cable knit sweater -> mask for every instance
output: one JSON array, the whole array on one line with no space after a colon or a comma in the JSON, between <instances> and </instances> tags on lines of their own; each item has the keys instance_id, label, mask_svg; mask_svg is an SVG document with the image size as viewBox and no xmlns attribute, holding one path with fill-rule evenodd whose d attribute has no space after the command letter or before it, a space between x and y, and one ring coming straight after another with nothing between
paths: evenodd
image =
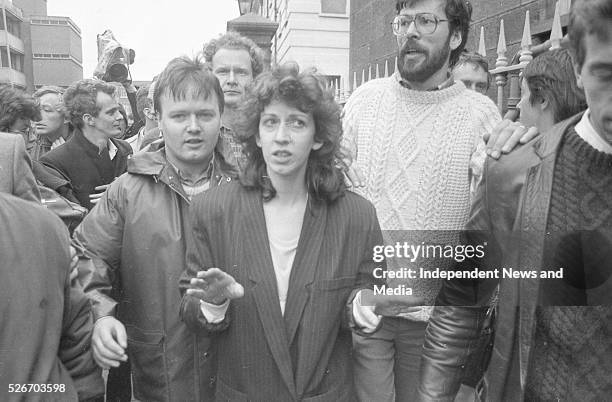
<instances>
[{"instance_id":1,"label":"cable knit sweater","mask_svg":"<svg viewBox=\"0 0 612 402\"><path fill-rule=\"evenodd\" d=\"M445 89L430 91L417 91L403 87L399 82L399 75L373 80L359 87L345 105L343 125L344 131L343 146L352 162L364 174L365 188L354 189L375 205L382 229L386 231L411 230L459 231L463 229L469 214L471 181L480 177L486 155L483 134L491 132L501 118L495 105L489 98L468 89L459 81ZM432 280L411 282L404 280L404 284L414 289L414 294L424 296L427 304L433 304L441 283ZM457 232L437 232L436 237L444 242L457 241ZM427 319L426 314L413 319Z\"/></svg>"}]
</instances>

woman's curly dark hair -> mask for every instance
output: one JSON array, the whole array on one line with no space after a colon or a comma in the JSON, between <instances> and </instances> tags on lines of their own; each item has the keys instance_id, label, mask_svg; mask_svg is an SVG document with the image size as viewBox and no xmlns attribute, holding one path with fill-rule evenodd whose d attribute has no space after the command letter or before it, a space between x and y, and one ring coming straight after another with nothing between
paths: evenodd
<instances>
[{"instance_id":1,"label":"woman's curly dark hair","mask_svg":"<svg viewBox=\"0 0 612 402\"><path fill-rule=\"evenodd\" d=\"M336 162L342 159L340 144L342 133L342 127L340 118L341 112L340 106L335 102L332 91L327 90L323 78L314 72L299 73L299 68L294 62L264 73L258 77L248 89L235 129L237 138L243 144L243 152L247 158L247 162L240 176L241 183L246 187L260 189L265 201L275 198L276 192L267 175L267 169L261 148L256 143L259 133L260 118L264 108L274 101L279 101L296 108L302 112L312 114L315 125L315 142L324 144L317 150L311 150L306 170L306 182L310 196L317 200L331 203L343 195L346 188L343 174Z\"/></svg>"}]
</instances>

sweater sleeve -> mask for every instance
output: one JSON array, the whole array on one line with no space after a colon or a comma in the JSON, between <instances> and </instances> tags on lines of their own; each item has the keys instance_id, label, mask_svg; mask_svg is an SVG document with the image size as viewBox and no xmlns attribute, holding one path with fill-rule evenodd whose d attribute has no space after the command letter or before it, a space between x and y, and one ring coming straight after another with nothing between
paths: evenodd
<instances>
[{"instance_id":1,"label":"sweater sleeve","mask_svg":"<svg viewBox=\"0 0 612 402\"><path fill-rule=\"evenodd\" d=\"M486 151L486 144L483 139L486 134L491 135L494 128L501 122L501 117L497 108L493 102L488 98L479 97L472 110L474 114L474 143L470 163L471 194L473 195L476 188L482 177L483 167L487 156Z\"/></svg>"}]
</instances>

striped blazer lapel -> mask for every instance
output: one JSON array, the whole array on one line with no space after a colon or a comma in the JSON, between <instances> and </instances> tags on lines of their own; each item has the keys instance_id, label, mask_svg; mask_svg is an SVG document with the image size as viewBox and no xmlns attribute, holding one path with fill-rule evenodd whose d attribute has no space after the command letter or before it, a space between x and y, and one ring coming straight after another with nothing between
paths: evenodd
<instances>
[{"instance_id":1,"label":"striped blazer lapel","mask_svg":"<svg viewBox=\"0 0 612 402\"><path fill-rule=\"evenodd\" d=\"M285 307L285 324L287 327L287 338L291 346L302 317L310 292L309 286L314 280L315 271L316 271L327 218L327 206L321 202L315 202L309 201L305 214L297 250L291 271L291 275L289 279L289 290L287 294L287 304Z\"/></svg>"},{"instance_id":2,"label":"striped blazer lapel","mask_svg":"<svg viewBox=\"0 0 612 402\"><path fill-rule=\"evenodd\" d=\"M284 316L287 332L289 345L291 345L295 336L300 321L310 294L309 285L313 282L319 259L320 251L326 225L327 211L326 203L309 201L305 214L296 254L292 268L290 277L286 308Z\"/></svg>"},{"instance_id":3,"label":"striped blazer lapel","mask_svg":"<svg viewBox=\"0 0 612 402\"><path fill-rule=\"evenodd\" d=\"M289 344L280 306L277 285L270 252L268 239L263 212L262 198L260 192L252 191L245 199L243 228L246 254L250 258L246 265L248 272L249 279L253 282L252 293L266 337L267 342L281 375L289 390L297 400L293 368L289 348Z\"/></svg>"}]
</instances>

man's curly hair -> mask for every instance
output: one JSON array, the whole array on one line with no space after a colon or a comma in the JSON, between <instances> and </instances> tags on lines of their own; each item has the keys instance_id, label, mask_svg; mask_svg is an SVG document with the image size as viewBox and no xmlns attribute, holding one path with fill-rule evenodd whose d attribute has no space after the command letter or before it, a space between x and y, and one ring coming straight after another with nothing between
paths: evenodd
<instances>
[{"instance_id":1,"label":"man's curly hair","mask_svg":"<svg viewBox=\"0 0 612 402\"><path fill-rule=\"evenodd\" d=\"M97 96L98 92L106 93L110 96L115 96L115 87L109 83L96 79L83 79L72 84L64 93L64 103L69 115L71 123L77 128L82 129L84 124L83 117L87 113L97 118L100 110L97 104Z\"/></svg>"},{"instance_id":2,"label":"man's curly hair","mask_svg":"<svg viewBox=\"0 0 612 402\"><path fill-rule=\"evenodd\" d=\"M32 121L37 121L41 119L38 101L26 93L22 90L13 87L9 84L5 83L0 83L0 131L8 132L15 122L19 119L24 119Z\"/></svg>"},{"instance_id":3,"label":"man's curly hair","mask_svg":"<svg viewBox=\"0 0 612 402\"><path fill-rule=\"evenodd\" d=\"M317 150L311 150L306 167L306 180L310 195L316 200L331 203L343 195L346 189L343 174L335 162L343 159L340 147L342 128L340 117L341 111L340 107L335 101L332 91L325 88L325 83L321 76L312 72L299 73L297 65L293 63L278 67L259 76L247 90L244 102L240 109L239 120L236 126L237 139L243 144L243 151L247 157L247 163L240 177L241 183L246 187L260 189L265 201L275 198L276 192L267 175L267 169L262 150L257 144L261 114L267 105L275 101L279 101L312 115L315 126L315 142L324 144Z\"/></svg>"},{"instance_id":4,"label":"man's curly hair","mask_svg":"<svg viewBox=\"0 0 612 402\"><path fill-rule=\"evenodd\" d=\"M214 56L218 50L223 48L228 49L246 50L250 54L252 73L254 78L263 72L264 66L264 59L263 52L254 41L233 31L231 31L218 37L220 38L213 39L204 45L203 49L203 53L206 63L212 63L213 56Z\"/></svg>"}]
</instances>

